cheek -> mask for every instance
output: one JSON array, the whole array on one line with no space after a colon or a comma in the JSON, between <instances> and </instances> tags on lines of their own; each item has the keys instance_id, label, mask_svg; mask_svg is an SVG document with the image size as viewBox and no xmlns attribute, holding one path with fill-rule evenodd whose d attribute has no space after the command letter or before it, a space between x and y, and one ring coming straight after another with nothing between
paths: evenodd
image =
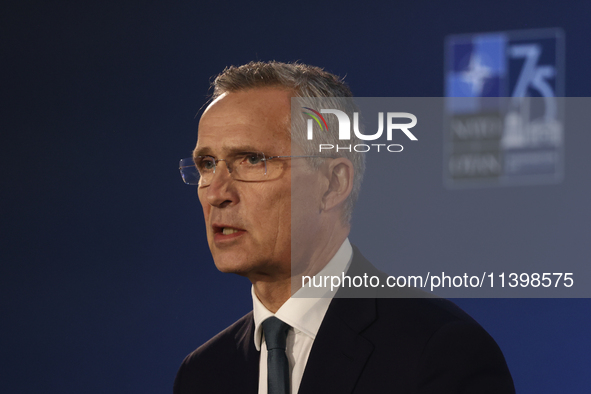
<instances>
[{"instance_id":1,"label":"cheek","mask_svg":"<svg viewBox=\"0 0 591 394\"><path fill-rule=\"evenodd\" d=\"M278 239L278 243L282 244L281 248L283 249L286 245L291 246L291 225L292 221L291 200L291 191L290 188L283 191L278 197L278 202L276 206L277 233Z\"/></svg>"},{"instance_id":2,"label":"cheek","mask_svg":"<svg viewBox=\"0 0 591 394\"><path fill-rule=\"evenodd\" d=\"M265 232L267 237L274 240L273 244L280 243L284 243L289 241L291 226L291 189L290 184L280 183L282 184L260 184L261 188L257 188L257 193L253 193L252 198L252 202L258 208L254 211L258 213L255 219L259 227Z\"/></svg>"}]
</instances>

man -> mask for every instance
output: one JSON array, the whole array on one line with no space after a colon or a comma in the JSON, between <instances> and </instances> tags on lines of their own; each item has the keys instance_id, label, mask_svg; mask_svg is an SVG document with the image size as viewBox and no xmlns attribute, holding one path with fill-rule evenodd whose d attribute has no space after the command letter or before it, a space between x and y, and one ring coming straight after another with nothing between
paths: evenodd
<instances>
[{"instance_id":1,"label":"man","mask_svg":"<svg viewBox=\"0 0 591 394\"><path fill-rule=\"evenodd\" d=\"M344 288L315 298L305 298L301 278L340 274L384 277L348 241L352 208L359 189L364 168L363 155L345 151L320 157L296 126L291 141L291 97L352 97L350 91L338 78L318 68L300 64L257 62L227 69L215 79L213 100L201 117L193 163L181 162L181 171L186 182L199 185L198 194L203 208L209 246L218 270L246 276L252 283L253 311L187 356L180 368L174 384L174 394L201 393L367 393L388 392L411 393L507 393L514 392L512 380L501 352L493 340L476 322L448 301L430 298L387 298L374 287L356 295ZM422 297L420 293L408 288L411 296Z\"/></svg>"}]
</instances>

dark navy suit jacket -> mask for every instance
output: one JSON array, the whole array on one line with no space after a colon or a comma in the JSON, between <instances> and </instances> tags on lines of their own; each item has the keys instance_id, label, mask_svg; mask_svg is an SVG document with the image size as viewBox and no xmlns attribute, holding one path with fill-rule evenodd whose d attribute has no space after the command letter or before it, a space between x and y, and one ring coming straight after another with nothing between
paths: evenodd
<instances>
[{"instance_id":1,"label":"dark navy suit jacket","mask_svg":"<svg viewBox=\"0 0 591 394\"><path fill-rule=\"evenodd\" d=\"M316 393L514 393L513 382L502 353L496 343L480 325L450 301L438 298L391 298L409 296L394 293L398 291L418 292L414 289L400 290L387 290L387 294L380 288L363 289L364 294L359 294L359 289L341 288L330 305L312 347L299 390L301 394ZM254 345L254 320L251 312L185 357L174 382L174 394L213 393L258 393L259 354ZM385 276L372 265L354 248L353 260L347 275L376 275L385 281ZM346 298L353 295L363 298Z\"/></svg>"}]
</instances>

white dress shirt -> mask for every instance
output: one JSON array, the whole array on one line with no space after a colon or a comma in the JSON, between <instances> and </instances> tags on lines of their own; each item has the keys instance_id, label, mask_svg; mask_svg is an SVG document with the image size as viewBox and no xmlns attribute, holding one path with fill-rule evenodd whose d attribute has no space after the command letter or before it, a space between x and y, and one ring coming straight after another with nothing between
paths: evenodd
<instances>
[{"instance_id":1,"label":"white dress shirt","mask_svg":"<svg viewBox=\"0 0 591 394\"><path fill-rule=\"evenodd\" d=\"M267 350L262 329L262 322L269 317L274 316L291 326L287 334L286 347L286 354L289 362L291 389L292 394L297 393L300 385L307 361L315 338L331 301L337 289L331 290L329 286L319 299L318 289L303 287L284 303L274 315L260 301L254 293L254 288L251 289L255 327L254 338L255 348L260 351L259 386L258 394L267 394ZM332 259L316 276L332 275L339 276L348 270L352 256L352 248L347 238ZM307 293L314 294L314 298L307 298Z\"/></svg>"}]
</instances>

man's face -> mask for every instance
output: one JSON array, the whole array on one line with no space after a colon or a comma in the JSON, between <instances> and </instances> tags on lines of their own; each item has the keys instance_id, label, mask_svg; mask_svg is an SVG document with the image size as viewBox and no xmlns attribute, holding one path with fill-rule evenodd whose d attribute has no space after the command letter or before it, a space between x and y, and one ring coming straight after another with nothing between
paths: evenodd
<instances>
[{"instance_id":1,"label":"man's face","mask_svg":"<svg viewBox=\"0 0 591 394\"><path fill-rule=\"evenodd\" d=\"M290 217L291 203L291 160L285 160L285 169L278 178L260 182L247 182L234 180L228 172L226 162L218 162L216 172L210 185L198 189L199 198L203 208L209 246L218 269L223 272L232 272L247 276L251 279L263 280L267 277L290 277L291 223ZM263 152L266 156L291 155L291 147L289 135L290 119L290 92L269 87L225 94L216 99L206 110L200 121L195 155L208 155L221 160L236 153L251 152Z\"/></svg>"}]
</instances>

